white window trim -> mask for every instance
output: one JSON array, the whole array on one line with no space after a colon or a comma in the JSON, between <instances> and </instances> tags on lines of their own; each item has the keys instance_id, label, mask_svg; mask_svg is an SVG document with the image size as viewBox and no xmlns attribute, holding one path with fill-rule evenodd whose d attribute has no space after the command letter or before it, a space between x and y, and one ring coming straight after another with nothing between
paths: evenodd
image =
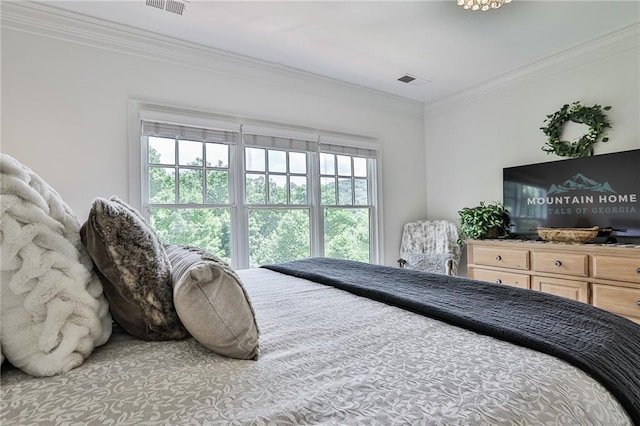
<instances>
[{"instance_id":1,"label":"white window trim","mask_svg":"<svg viewBox=\"0 0 640 426\"><path fill-rule=\"evenodd\" d=\"M362 148L376 152L376 167L372 174L375 191L371 194L375 220L370 221L371 231L371 262L378 264L384 257L382 193L382 147L377 138L295 126L251 118L230 116L214 113L194 111L185 108L132 99L128 103L129 181L128 202L149 220L150 214L149 209L143 203L149 197L145 192L148 184L142 174L145 166L146 150L140 139L142 121L162 121L175 124L234 131L240 130L241 137L231 155L230 163L239 173L230 173L231 183L237 196L232 199L232 224L243 236L246 241L241 244L232 244L233 267L239 269L248 268L248 254L247 207L242 203L238 203L238 198L244 199L244 142L242 136L242 130L248 133L265 133L274 136L297 138L306 138L313 137L326 143L354 148ZM312 231L311 246L312 253L321 253L323 232L319 205L314 194L311 206L312 228L319 232L315 238ZM309 173L319 176L319 166L316 156L312 156ZM309 191L312 195L319 191L315 179L311 179Z\"/></svg>"},{"instance_id":2,"label":"white window trim","mask_svg":"<svg viewBox=\"0 0 640 426\"><path fill-rule=\"evenodd\" d=\"M249 251L248 246L249 241L248 230L246 224L248 220L248 213L246 208L239 208L238 200L245 200L244 169L244 144L241 131L238 143L235 149L230 150L231 154L229 168L233 167L237 172L230 172L230 185L233 189L230 195L232 206L231 224L232 228L238 230L243 240L241 244L231 244L231 255L234 268L240 269L244 269L248 268Z\"/></svg>"}]
</instances>

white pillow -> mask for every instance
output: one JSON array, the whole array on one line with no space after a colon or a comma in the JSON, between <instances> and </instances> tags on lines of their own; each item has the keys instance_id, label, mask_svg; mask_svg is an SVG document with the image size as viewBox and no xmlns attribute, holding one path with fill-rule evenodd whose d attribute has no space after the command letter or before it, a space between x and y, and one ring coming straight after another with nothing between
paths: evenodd
<instances>
[{"instance_id":1,"label":"white pillow","mask_svg":"<svg viewBox=\"0 0 640 426\"><path fill-rule=\"evenodd\" d=\"M93 269L93 265L80 240L80 223L56 191L33 172L8 155L1 154L0 161L1 183L1 213L0 230L2 249L1 253L0 342L3 354L10 363L28 373L37 376L48 376L65 372L80 365L92 352L95 347L104 344L111 334L111 318L101 284Z\"/></svg>"}]
</instances>

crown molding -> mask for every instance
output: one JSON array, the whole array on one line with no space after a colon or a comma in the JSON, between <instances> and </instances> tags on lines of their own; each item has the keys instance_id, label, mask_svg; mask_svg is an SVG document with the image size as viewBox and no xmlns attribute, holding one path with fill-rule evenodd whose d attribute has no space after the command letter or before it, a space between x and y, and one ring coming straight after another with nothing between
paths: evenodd
<instances>
[{"instance_id":1,"label":"crown molding","mask_svg":"<svg viewBox=\"0 0 640 426\"><path fill-rule=\"evenodd\" d=\"M471 102L491 93L581 66L632 49L638 49L640 45L640 23L636 23L574 47L513 70L469 88L427 104L349 83L269 62L193 43L60 9L44 3L28 1L1 1L2 28L24 32L135 56L203 70L227 77L241 78L353 103L362 104L387 111L399 111L417 116L437 110L447 109L461 102Z\"/></svg>"},{"instance_id":2,"label":"crown molding","mask_svg":"<svg viewBox=\"0 0 640 426\"><path fill-rule=\"evenodd\" d=\"M425 113L447 109L460 103L471 102L493 92L506 89L515 85L532 81L562 72L569 71L578 67L616 55L629 50L640 48L640 21L574 47L567 49L501 75L469 88L425 105Z\"/></svg>"},{"instance_id":3,"label":"crown molding","mask_svg":"<svg viewBox=\"0 0 640 426\"><path fill-rule=\"evenodd\" d=\"M268 84L376 108L388 111L399 111L422 117L424 110L424 103L296 69L234 53L197 44L64 10L40 2L1 1L2 29L9 29L154 60L165 62L206 71L228 77L240 78Z\"/></svg>"}]
</instances>

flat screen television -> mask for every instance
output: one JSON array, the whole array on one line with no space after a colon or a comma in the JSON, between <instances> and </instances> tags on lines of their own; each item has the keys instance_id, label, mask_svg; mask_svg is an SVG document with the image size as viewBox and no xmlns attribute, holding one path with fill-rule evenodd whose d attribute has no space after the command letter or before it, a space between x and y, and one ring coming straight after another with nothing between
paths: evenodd
<instances>
[{"instance_id":1,"label":"flat screen television","mask_svg":"<svg viewBox=\"0 0 640 426\"><path fill-rule=\"evenodd\" d=\"M589 227L612 228L607 237L612 240L640 239L640 148L628 151L503 168L503 202L511 217L512 225L511 232L517 236L530 239L537 239L536 227Z\"/></svg>"}]
</instances>

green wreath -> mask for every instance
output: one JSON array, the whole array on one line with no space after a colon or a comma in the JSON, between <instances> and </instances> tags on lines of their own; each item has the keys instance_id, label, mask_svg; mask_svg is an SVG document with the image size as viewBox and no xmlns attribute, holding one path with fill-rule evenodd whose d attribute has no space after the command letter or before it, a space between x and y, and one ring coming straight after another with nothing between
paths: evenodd
<instances>
[{"instance_id":1,"label":"green wreath","mask_svg":"<svg viewBox=\"0 0 640 426\"><path fill-rule=\"evenodd\" d=\"M548 125L540 128L547 137L547 141L541 149L549 154L554 153L560 156L571 157L586 157L594 154L593 145L603 136L602 142L606 142L609 140L604 133L606 128L612 128L606 116L603 111L611 110L611 106L602 107L596 104L592 107L588 107L582 106L578 100L570 105L566 104L558 111L551 115L548 115L544 122ZM589 131L575 142L565 141L561 139L564 126L567 121L579 123L589 126Z\"/></svg>"}]
</instances>

